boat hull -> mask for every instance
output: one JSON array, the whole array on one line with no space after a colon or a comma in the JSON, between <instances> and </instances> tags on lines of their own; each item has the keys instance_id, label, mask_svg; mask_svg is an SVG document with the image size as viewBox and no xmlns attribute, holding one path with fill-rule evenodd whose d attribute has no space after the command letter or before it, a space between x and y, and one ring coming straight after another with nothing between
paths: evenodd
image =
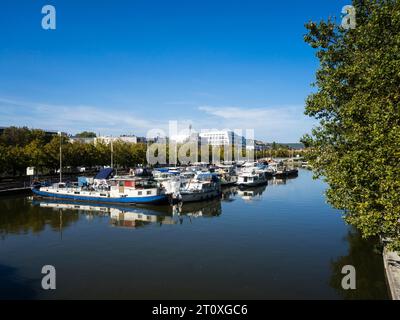
<instances>
[{"instance_id":1,"label":"boat hull","mask_svg":"<svg viewBox=\"0 0 400 320\"><path fill-rule=\"evenodd\" d=\"M213 191L206 192L190 193L181 193L180 196L180 201L184 202L182 203L189 202L194 202L207 200L218 197L220 194L221 193L217 190L213 190Z\"/></svg>"},{"instance_id":2,"label":"boat hull","mask_svg":"<svg viewBox=\"0 0 400 320\"><path fill-rule=\"evenodd\" d=\"M105 197L90 196L67 194L55 193L46 191L42 191L38 189L33 188L32 191L35 195L42 197L49 198L66 199L74 201L85 201L103 203L110 203L133 204L159 203L167 202L168 198L166 195L162 195L141 197L121 197L119 198Z\"/></svg>"},{"instance_id":3,"label":"boat hull","mask_svg":"<svg viewBox=\"0 0 400 320\"><path fill-rule=\"evenodd\" d=\"M274 175L275 178L281 178L294 177L298 175L298 170L294 169L295 170L290 170L286 171L276 172Z\"/></svg>"},{"instance_id":4,"label":"boat hull","mask_svg":"<svg viewBox=\"0 0 400 320\"><path fill-rule=\"evenodd\" d=\"M238 183L239 188L248 188L260 186L268 184L268 181L266 180L259 180L261 181L253 182L244 183L242 182L243 183Z\"/></svg>"}]
</instances>

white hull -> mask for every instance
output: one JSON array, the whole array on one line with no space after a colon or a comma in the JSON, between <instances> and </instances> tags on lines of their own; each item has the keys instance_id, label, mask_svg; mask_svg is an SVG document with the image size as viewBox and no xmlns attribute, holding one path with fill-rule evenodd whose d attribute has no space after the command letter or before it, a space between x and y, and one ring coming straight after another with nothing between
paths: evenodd
<instances>
[{"instance_id":1,"label":"white hull","mask_svg":"<svg viewBox=\"0 0 400 320\"><path fill-rule=\"evenodd\" d=\"M253 170L249 172L245 171L239 175L237 183L238 186L243 187L251 187L263 185L268 183L268 180L264 172L257 170Z\"/></svg>"}]
</instances>

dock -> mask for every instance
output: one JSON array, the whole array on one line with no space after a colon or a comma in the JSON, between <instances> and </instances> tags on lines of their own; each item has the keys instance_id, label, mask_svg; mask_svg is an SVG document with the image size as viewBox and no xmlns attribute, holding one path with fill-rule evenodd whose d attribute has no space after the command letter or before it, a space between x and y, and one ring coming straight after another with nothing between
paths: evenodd
<instances>
[{"instance_id":1,"label":"dock","mask_svg":"<svg viewBox=\"0 0 400 320\"><path fill-rule=\"evenodd\" d=\"M18 194L31 194L31 192L32 192L30 187L18 187L20 188L16 188L4 189L0 190L0 197L3 196L13 195Z\"/></svg>"}]
</instances>

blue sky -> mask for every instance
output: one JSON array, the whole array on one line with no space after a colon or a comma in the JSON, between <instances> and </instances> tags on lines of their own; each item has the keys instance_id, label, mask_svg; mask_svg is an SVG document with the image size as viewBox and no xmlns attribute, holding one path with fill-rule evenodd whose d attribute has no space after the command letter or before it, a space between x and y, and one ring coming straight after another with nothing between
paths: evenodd
<instances>
[{"instance_id":1,"label":"blue sky","mask_svg":"<svg viewBox=\"0 0 400 320\"><path fill-rule=\"evenodd\" d=\"M169 120L177 120L183 129L190 124L198 130L209 128L254 129L256 138L268 141L297 142L303 133L310 131L315 122L303 115L305 98L313 90L311 86L318 63L313 50L303 42L304 24L310 20L320 20L332 16L340 17L341 9L351 0L267 1L172 1L142 1L8 0L0 2L0 126L14 125L65 131L72 133L87 130L102 134L129 134L146 135L147 131L154 128L166 130ZM41 8L47 4L55 5L57 30L43 30Z\"/></svg>"}]
</instances>

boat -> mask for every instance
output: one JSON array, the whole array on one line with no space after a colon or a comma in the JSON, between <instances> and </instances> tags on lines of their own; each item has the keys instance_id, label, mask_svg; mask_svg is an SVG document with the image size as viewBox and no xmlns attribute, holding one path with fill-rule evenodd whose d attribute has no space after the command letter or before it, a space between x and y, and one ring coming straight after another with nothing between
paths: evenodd
<instances>
[{"instance_id":1,"label":"boat","mask_svg":"<svg viewBox=\"0 0 400 320\"><path fill-rule=\"evenodd\" d=\"M221 186L220 181L217 175L213 173L208 173L200 172L183 187L181 188L178 197L175 199L182 202L193 202L206 200L211 199L217 197L221 194Z\"/></svg>"},{"instance_id":2,"label":"boat","mask_svg":"<svg viewBox=\"0 0 400 320\"><path fill-rule=\"evenodd\" d=\"M104 168L93 178L93 184L66 183L62 182L56 183L50 186L40 186L32 187L32 192L37 196L48 198L66 199L76 201L87 201L103 203L143 204L164 202L169 199L164 189L160 188L155 180L147 176L123 176L110 178L113 172L113 168Z\"/></svg>"},{"instance_id":3,"label":"boat","mask_svg":"<svg viewBox=\"0 0 400 320\"><path fill-rule=\"evenodd\" d=\"M273 178L273 169L271 169L268 165L261 163L257 163L255 167L256 170L261 172L264 173L265 177L268 179Z\"/></svg>"},{"instance_id":4,"label":"boat","mask_svg":"<svg viewBox=\"0 0 400 320\"><path fill-rule=\"evenodd\" d=\"M295 168L289 168L281 163L273 163L275 164L271 164L268 166L271 171L274 178L278 178L278 179L290 177L294 177L298 175L298 170Z\"/></svg>"},{"instance_id":5,"label":"boat","mask_svg":"<svg viewBox=\"0 0 400 320\"><path fill-rule=\"evenodd\" d=\"M234 166L224 165L220 165L215 171L219 177L221 182L221 186L231 186L237 183L238 179L237 175L235 171Z\"/></svg>"},{"instance_id":6,"label":"boat","mask_svg":"<svg viewBox=\"0 0 400 320\"><path fill-rule=\"evenodd\" d=\"M239 173L238 178L237 185L242 188L245 187L251 187L263 185L268 183L268 180L266 175L265 172L252 168L254 169L248 170L244 170Z\"/></svg>"},{"instance_id":7,"label":"boat","mask_svg":"<svg viewBox=\"0 0 400 320\"><path fill-rule=\"evenodd\" d=\"M178 171L171 171L167 169L169 168L163 169L165 168L161 168L159 169L155 169L153 172L154 181L155 180L157 181L160 188L164 189L166 194L169 195L173 195L178 193L181 185L181 181L180 174Z\"/></svg>"}]
</instances>

